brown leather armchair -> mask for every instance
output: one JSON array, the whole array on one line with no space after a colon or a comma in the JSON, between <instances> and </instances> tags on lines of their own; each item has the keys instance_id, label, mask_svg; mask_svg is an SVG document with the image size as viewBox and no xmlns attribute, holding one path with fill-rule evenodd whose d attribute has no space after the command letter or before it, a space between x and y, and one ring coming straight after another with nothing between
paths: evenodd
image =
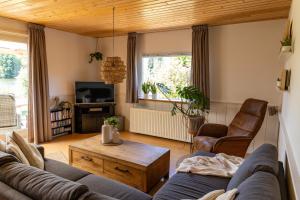
<instances>
[{"instance_id":1,"label":"brown leather armchair","mask_svg":"<svg viewBox=\"0 0 300 200\"><path fill-rule=\"evenodd\" d=\"M194 137L193 148L195 150L199 150L211 152L216 153L226 153L226 154L244 157L249 146L251 142L261 127L264 119L267 107L268 102L260 100L254 99L247 99L243 104L240 110L236 115L231 123L228 127L224 125L207 123L201 126L198 132L196 137Z\"/></svg>"}]
</instances>

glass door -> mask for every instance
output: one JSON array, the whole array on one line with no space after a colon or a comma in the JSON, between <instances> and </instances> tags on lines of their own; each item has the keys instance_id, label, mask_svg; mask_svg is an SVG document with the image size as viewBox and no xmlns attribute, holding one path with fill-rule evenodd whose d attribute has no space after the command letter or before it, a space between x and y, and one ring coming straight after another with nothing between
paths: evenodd
<instances>
[{"instance_id":1,"label":"glass door","mask_svg":"<svg viewBox=\"0 0 300 200\"><path fill-rule=\"evenodd\" d=\"M23 132L25 137L27 137L27 131L28 125L27 121L28 115L28 82L29 78L28 69L28 52L26 43L13 42L0 40L0 114L2 121L0 118L0 134L8 131L14 130L18 130L22 133Z\"/></svg>"}]
</instances>

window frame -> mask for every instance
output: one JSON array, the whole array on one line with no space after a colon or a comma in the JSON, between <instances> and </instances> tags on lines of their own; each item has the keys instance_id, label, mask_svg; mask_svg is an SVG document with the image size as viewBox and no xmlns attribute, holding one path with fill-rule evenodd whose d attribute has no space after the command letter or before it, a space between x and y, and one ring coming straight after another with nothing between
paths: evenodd
<instances>
[{"instance_id":1,"label":"window frame","mask_svg":"<svg viewBox=\"0 0 300 200\"><path fill-rule=\"evenodd\" d=\"M143 58L150 57L168 57L185 56L191 56L191 60L192 58L192 52L178 52L174 53L156 53L146 54L142 54L140 58L140 65L138 75L139 73L138 82L138 98L139 100L148 101L166 102L169 102L169 100L168 100L164 98L160 98L154 99L150 98L146 99L143 97L143 93L141 87L144 78L143 75ZM170 101L177 102L180 100L175 99ZM192 70L189 72L192 73ZM192 63L191 65L192 68ZM190 82L191 84L191 79ZM190 61L192 62L192 60Z\"/></svg>"}]
</instances>

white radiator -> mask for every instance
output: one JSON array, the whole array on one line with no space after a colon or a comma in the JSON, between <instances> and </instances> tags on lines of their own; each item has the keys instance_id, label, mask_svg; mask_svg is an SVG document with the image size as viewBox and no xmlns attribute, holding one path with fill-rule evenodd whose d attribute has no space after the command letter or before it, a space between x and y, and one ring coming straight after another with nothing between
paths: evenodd
<instances>
[{"instance_id":1,"label":"white radiator","mask_svg":"<svg viewBox=\"0 0 300 200\"><path fill-rule=\"evenodd\" d=\"M190 137L185 126L185 123L183 123L182 115L178 114L175 116L171 116L170 111L166 110L167 111L159 110L159 106L155 107L154 105L155 110L144 108L130 108L130 131L133 132L176 140L190 142ZM278 128L279 126L278 119L278 115L270 116L267 113L261 128L252 142L248 149L248 152L251 152L262 144L265 143L269 143L277 145ZM241 105L232 103L212 103L211 105L210 112L207 118L208 122L229 125L236 114L239 110Z\"/></svg>"},{"instance_id":2,"label":"white radiator","mask_svg":"<svg viewBox=\"0 0 300 200\"><path fill-rule=\"evenodd\" d=\"M187 127L186 129L185 124L183 121L182 115L178 114L172 117L170 111L162 111L154 110L139 108L130 108L130 132L140 133L143 134L176 140L188 142L190 141L190 136L187 132Z\"/></svg>"}]
</instances>

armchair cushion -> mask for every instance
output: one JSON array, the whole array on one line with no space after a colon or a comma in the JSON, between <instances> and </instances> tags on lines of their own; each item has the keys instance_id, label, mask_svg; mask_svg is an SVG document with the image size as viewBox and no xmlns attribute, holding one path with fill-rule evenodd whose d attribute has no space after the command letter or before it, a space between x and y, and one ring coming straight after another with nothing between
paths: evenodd
<instances>
[{"instance_id":1,"label":"armchair cushion","mask_svg":"<svg viewBox=\"0 0 300 200\"><path fill-rule=\"evenodd\" d=\"M271 173L275 175L275 177L278 173L279 169L279 165L277 159L277 151L276 147L270 144L263 144L263 145L256 149L242 164L236 172L230 181L227 187L227 190L232 190L230 189L236 188L245 180L253 174L258 171L262 171Z\"/></svg>"},{"instance_id":2,"label":"armchair cushion","mask_svg":"<svg viewBox=\"0 0 300 200\"><path fill-rule=\"evenodd\" d=\"M251 137L241 136L226 136L218 139L213 147L212 152L215 153L225 153L229 155L239 156L240 157L244 157L245 154L252 139Z\"/></svg>"},{"instance_id":3,"label":"armchair cushion","mask_svg":"<svg viewBox=\"0 0 300 200\"><path fill-rule=\"evenodd\" d=\"M206 136L218 138L223 137L227 135L228 127L224 125L220 124L206 123L207 124L203 124L200 128L197 135L200 136Z\"/></svg>"},{"instance_id":4,"label":"armchair cushion","mask_svg":"<svg viewBox=\"0 0 300 200\"><path fill-rule=\"evenodd\" d=\"M217 140L217 138L205 136L196 136L195 138L194 136L193 148L198 150L201 151L205 151L210 152L213 148L213 147Z\"/></svg>"}]
</instances>

